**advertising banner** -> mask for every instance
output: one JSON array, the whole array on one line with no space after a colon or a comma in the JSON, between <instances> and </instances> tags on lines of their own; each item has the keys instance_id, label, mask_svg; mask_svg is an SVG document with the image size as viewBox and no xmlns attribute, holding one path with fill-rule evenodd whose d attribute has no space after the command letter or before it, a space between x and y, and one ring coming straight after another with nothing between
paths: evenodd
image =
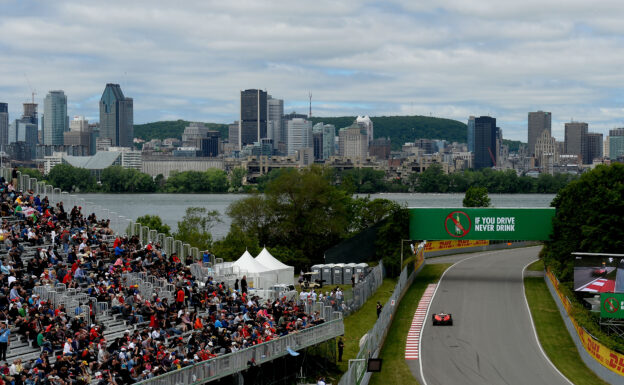
<instances>
[{"instance_id":1,"label":"advertising banner","mask_svg":"<svg viewBox=\"0 0 624 385\"><path fill-rule=\"evenodd\" d=\"M552 219L555 214L555 208L409 208L410 220L410 239L417 240L534 240L548 240L552 231Z\"/></svg>"},{"instance_id":2,"label":"advertising banner","mask_svg":"<svg viewBox=\"0 0 624 385\"><path fill-rule=\"evenodd\" d=\"M425 248L425 252L429 252L445 250L464 248L480 246L485 246L489 245L489 240L446 240L444 241L433 241L427 242Z\"/></svg>"},{"instance_id":3,"label":"advertising banner","mask_svg":"<svg viewBox=\"0 0 624 385\"><path fill-rule=\"evenodd\" d=\"M547 275L554 287L571 321L586 351L598 362L610 370L624 377L624 354L619 353L605 346L588 333L575 320L571 314L571 304L567 297L559 290L559 282L553 274L549 271L547 271ZM615 295L613 294L608 294L607 297ZM603 302L601 297L601 306Z\"/></svg>"},{"instance_id":4,"label":"advertising banner","mask_svg":"<svg viewBox=\"0 0 624 385\"><path fill-rule=\"evenodd\" d=\"M601 313L601 318L609 318L624 319L624 294L612 293L600 293Z\"/></svg>"}]
</instances>

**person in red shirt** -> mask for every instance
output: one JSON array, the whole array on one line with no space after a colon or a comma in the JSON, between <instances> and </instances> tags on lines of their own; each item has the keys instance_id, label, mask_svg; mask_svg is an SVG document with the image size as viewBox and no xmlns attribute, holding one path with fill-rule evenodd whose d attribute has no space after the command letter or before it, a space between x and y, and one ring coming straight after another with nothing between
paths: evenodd
<instances>
[{"instance_id":1,"label":"person in red shirt","mask_svg":"<svg viewBox=\"0 0 624 385\"><path fill-rule=\"evenodd\" d=\"M184 307L185 295L183 288L180 288L177 293L176 296L176 304L178 308L178 309L182 309Z\"/></svg>"}]
</instances>

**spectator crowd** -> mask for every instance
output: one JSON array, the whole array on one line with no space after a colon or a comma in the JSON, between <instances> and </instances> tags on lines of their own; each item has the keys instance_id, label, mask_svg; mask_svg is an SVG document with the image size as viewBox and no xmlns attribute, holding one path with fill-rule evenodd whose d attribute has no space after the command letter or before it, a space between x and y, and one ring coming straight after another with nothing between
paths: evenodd
<instances>
[{"instance_id":1,"label":"spectator crowd","mask_svg":"<svg viewBox=\"0 0 624 385\"><path fill-rule=\"evenodd\" d=\"M115 237L108 220L84 213L81 207L65 208L62 202L54 204L46 197L15 189L15 179L7 181L0 177L1 250L0 259L0 385L129 384L271 340L325 322L317 312L309 313L297 301L285 299L265 300L248 295L246 288L231 287L210 277L201 283L191 273L190 265L194 260L181 261L176 254L167 255L159 244L141 244L138 237ZM82 307L88 314L81 313L41 298L37 286L60 285L87 295ZM175 289L172 296L159 296L158 291L147 297L125 277L130 273L142 273L167 280ZM41 352L36 359L6 361L12 345L18 338ZM124 320L127 331L111 334L111 341L106 338L107 322L112 316ZM102 313L97 307L103 303L108 304L108 313ZM339 300L342 293L332 293L328 297Z\"/></svg>"}]
</instances>

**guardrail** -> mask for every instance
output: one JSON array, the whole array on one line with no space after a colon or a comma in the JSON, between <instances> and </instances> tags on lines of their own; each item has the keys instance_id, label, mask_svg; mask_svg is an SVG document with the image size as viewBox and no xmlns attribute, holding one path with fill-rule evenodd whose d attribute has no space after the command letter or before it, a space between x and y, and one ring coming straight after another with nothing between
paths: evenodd
<instances>
[{"instance_id":1,"label":"guardrail","mask_svg":"<svg viewBox=\"0 0 624 385\"><path fill-rule=\"evenodd\" d=\"M257 365L270 361L288 354L287 348L298 350L332 339L344 334L344 326L342 317L320 325L294 333L257 345L239 351L214 358L174 371L136 383L143 385L198 385L234 374L248 368L249 362L253 360Z\"/></svg>"}]
</instances>

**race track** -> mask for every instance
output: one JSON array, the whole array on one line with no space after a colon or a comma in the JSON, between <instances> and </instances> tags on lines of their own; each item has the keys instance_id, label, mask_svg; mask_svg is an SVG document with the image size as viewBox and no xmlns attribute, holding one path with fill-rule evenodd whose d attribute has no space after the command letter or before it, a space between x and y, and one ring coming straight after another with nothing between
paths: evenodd
<instances>
[{"instance_id":1,"label":"race track","mask_svg":"<svg viewBox=\"0 0 624 385\"><path fill-rule=\"evenodd\" d=\"M471 384L523 384L570 385L544 357L535 338L524 296L522 274L523 266L537 258L540 247L531 247L466 255L465 259L447 271L440 284L431 305L430 312L421 337L421 354L423 382L428 385ZM441 311L452 313L454 321L454 326L432 326L431 313Z\"/></svg>"}]
</instances>

